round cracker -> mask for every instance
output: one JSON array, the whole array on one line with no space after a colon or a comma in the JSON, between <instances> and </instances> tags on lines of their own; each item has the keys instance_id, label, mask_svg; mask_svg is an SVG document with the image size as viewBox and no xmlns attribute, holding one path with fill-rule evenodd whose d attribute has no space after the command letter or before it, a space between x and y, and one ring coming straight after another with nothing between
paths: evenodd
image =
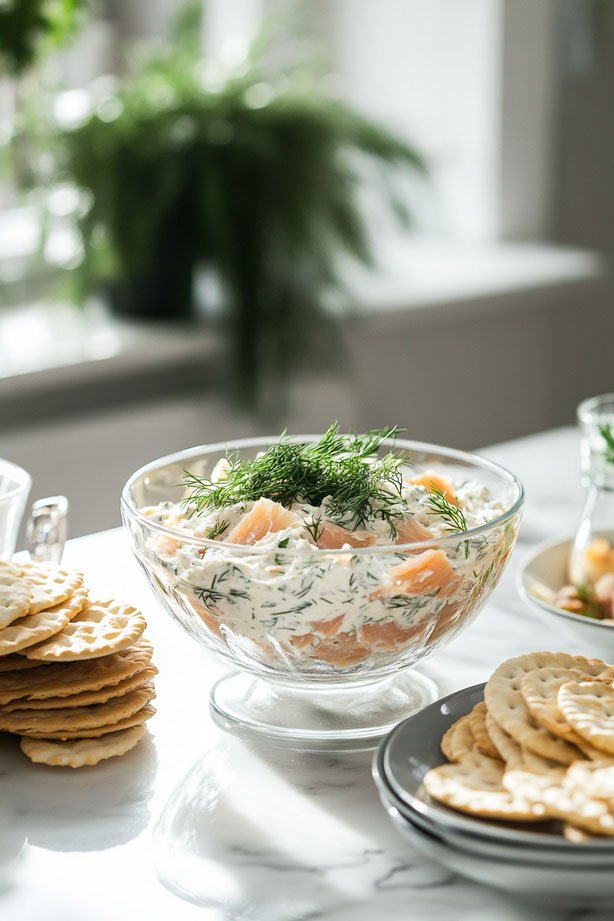
<instances>
[{"instance_id":1,"label":"round cracker","mask_svg":"<svg viewBox=\"0 0 614 921\"><path fill-rule=\"evenodd\" d=\"M6 674L11 674L15 672L41 667L44 663L27 659L19 653L15 653L0 657L0 675L2 678Z\"/></svg>"},{"instance_id":2,"label":"round cracker","mask_svg":"<svg viewBox=\"0 0 614 921\"><path fill-rule=\"evenodd\" d=\"M61 632L69 623L83 609L87 596L85 589L76 592L67 600L47 610L25 617L0 631L0 656L24 650L37 643L45 641Z\"/></svg>"},{"instance_id":3,"label":"round cracker","mask_svg":"<svg viewBox=\"0 0 614 921\"><path fill-rule=\"evenodd\" d=\"M487 756L496 759L501 757L489 734L486 724L486 714L487 712L485 703L482 701L476 705L469 715L469 721L475 744L478 751Z\"/></svg>"},{"instance_id":4,"label":"round cracker","mask_svg":"<svg viewBox=\"0 0 614 921\"><path fill-rule=\"evenodd\" d=\"M89 600L81 612L61 633L48 642L41 643L26 652L27 657L49 662L72 661L101 657L124 649L136 642L146 628L146 622L143 616L136 608L113 600L97 601Z\"/></svg>"},{"instance_id":5,"label":"round cracker","mask_svg":"<svg viewBox=\"0 0 614 921\"><path fill-rule=\"evenodd\" d=\"M610 754L614 754L614 688L609 682L591 681L578 682L572 681L562 685L558 692L558 705L569 725L592 745Z\"/></svg>"},{"instance_id":6,"label":"round cracker","mask_svg":"<svg viewBox=\"0 0 614 921\"><path fill-rule=\"evenodd\" d=\"M447 731L444 735L441 741L441 748L442 752L449 761L456 762L472 752L474 747L474 742L468 715L466 715L457 720Z\"/></svg>"},{"instance_id":7,"label":"round cracker","mask_svg":"<svg viewBox=\"0 0 614 921\"><path fill-rule=\"evenodd\" d=\"M83 584L83 574L76 571L71 571L49 564L25 563L19 565L20 575L23 580L31 590L32 596L29 612L32 615L56 606L68 600Z\"/></svg>"},{"instance_id":8,"label":"round cracker","mask_svg":"<svg viewBox=\"0 0 614 921\"><path fill-rule=\"evenodd\" d=\"M133 646L105 657L77 662L46 663L17 656L20 661L31 667L37 666L37 672L25 674L21 672L0 674L0 706L23 699L32 700L41 700L51 697L73 696L85 691L95 691L105 687L110 687L140 672L151 663L152 647L148 640L142 637Z\"/></svg>"},{"instance_id":9,"label":"round cracker","mask_svg":"<svg viewBox=\"0 0 614 921\"><path fill-rule=\"evenodd\" d=\"M0 712L9 713L25 708L35 710L56 710L66 708L84 707L107 702L115 698L124 696L132 691L151 686L151 682L159 670L154 666L150 665L133 675L113 685L94 690L86 690L71 696L46 697L41 699L21 699L5 704L0 708Z\"/></svg>"},{"instance_id":10,"label":"round cracker","mask_svg":"<svg viewBox=\"0 0 614 921\"><path fill-rule=\"evenodd\" d=\"M483 817L509 820L536 821L542 817L534 806L514 797L502 784L504 769L502 763L475 752L458 763L439 766L427 772L423 780L424 786L432 798L462 812Z\"/></svg>"},{"instance_id":11,"label":"round cracker","mask_svg":"<svg viewBox=\"0 0 614 921\"><path fill-rule=\"evenodd\" d=\"M123 755L136 746L145 733L145 726L139 725L131 728L107 734L98 739L87 739L71 741L49 741L23 737L21 741L21 749L34 763L75 768L94 765L109 758Z\"/></svg>"},{"instance_id":12,"label":"round cracker","mask_svg":"<svg viewBox=\"0 0 614 921\"><path fill-rule=\"evenodd\" d=\"M135 714L156 695L153 686L133 691L122 697L116 698L101 704L84 707L66 708L55 710L44 710L26 709L16 710L10 713L0 712L0 730L23 735L32 735L34 731L57 732L95 729L101 726L111 725Z\"/></svg>"},{"instance_id":13,"label":"round cracker","mask_svg":"<svg viewBox=\"0 0 614 921\"><path fill-rule=\"evenodd\" d=\"M538 725L530 713L521 692L521 682L524 675L542 667L563 667L568 668L579 667L580 662L600 662L562 653L538 652L507 660L497 668L485 686L485 700L488 710L496 721L515 741L545 758L563 764L569 764L581 757L577 748L567 742L552 735L547 729ZM607 667L605 663L601 663L603 670Z\"/></svg>"},{"instance_id":14,"label":"round cracker","mask_svg":"<svg viewBox=\"0 0 614 921\"><path fill-rule=\"evenodd\" d=\"M589 677L598 675L602 670L597 663L591 668L590 660L587 660L587 667L583 669L577 668L565 668L556 666L544 667L526 673L521 680L521 691L530 712L537 722L556 736L577 745L578 737L561 712L557 700L558 691L563 684L572 681L582 681Z\"/></svg>"},{"instance_id":15,"label":"round cracker","mask_svg":"<svg viewBox=\"0 0 614 921\"><path fill-rule=\"evenodd\" d=\"M566 773L563 784L567 789L580 789L588 796L595 799L609 801L614 800L614 760L602 760L604 761L577 762L570 766Z\"/></svg>"},{"instance_id":16,"label":"round cracker","mask_svg":"<svg viewBox=\"0 0 614 921\"><path fill-rule=\"evenodd\" d=\"M0 568L0 629L7 627L15 621L29 613L32 600L32 592L30 587L20 579L19 569L4 562Z\"/></svg>"},{"instance_id":17,"label":"round cracker","mask_svg":"<svg viewBox=\"0 0 614 921\"><path fill-rule=\"evenodd\" d=\"M523 756L521 747L509 734L504 731L491 714L487 711L485 715L485 723L489 736L498 752L500 757L508 767L520 767L523 763Z\"/></svg>"},{"instance_id":18,"label":"round cracker","mask_svg":"<svg viewBox=\"0 0 614 921\"><path fill-rule=\"evenodd\" d=\"M515 794L533 804L535 808L543 809L545 816L562 820L582 829L602 835L614 836L614 816L610 812L608 804L589 797L582 791L576 788L568 790L561 782L553 782L553 778L546 775L540 776L524 771L514 771L507 773L503 781L504 785Z\"/></svg>"},{"instance_id":19,"label":"round cracker","mask_svg":"<svg viewBox=\"0 0 614 921\"><path fill-rule=\"evenodd\" d=\"M92 738L96 738L113 732L122 730L133 726L140 725L151 718L156 712L155 708L147 703L144 707L132 716L124 718L116 723L104 726L83 730L60 730L44 732L31 731L26 734L31 738L39 739L62 740Z\"/></svg>"}]
</instances>

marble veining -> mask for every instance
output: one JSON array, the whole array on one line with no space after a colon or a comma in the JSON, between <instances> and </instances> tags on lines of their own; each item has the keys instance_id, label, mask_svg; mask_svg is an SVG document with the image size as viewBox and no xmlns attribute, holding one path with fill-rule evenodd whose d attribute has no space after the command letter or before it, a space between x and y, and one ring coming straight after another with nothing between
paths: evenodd
<instances>
[{"instance_id":1,"label":"marble veining","mask_svg":"<svg viewBox=\"0 0 614 921\"><path fill-rule=\"evenodd\" d=\"M147 741L123 758L80 771L56 771L28 763L12 737L0 736L0 921L179 921L196 918L207 921L529 921L603 921L612 914L535 905L464 880L420 856L397 834L381 806L371 779L369 754L326 755L300 754L228 737L211 724L207 692L226 668L192 642L160 610L131 556L122 533L118 531L78 539L67 546L66 563L83 568L93 589L140 605L148 617L159 669L157 709ZM499 588L473 626L421 668L446 692L484 680L502 658L537 648L584 650L553 634L553 627L522 604L514 582L526 551L537 542L573 530L581 502L575 432L561 430L490 449L485 454L515 470L527 487L527 505L519 545Z\"/></svg>"}]
</instances>

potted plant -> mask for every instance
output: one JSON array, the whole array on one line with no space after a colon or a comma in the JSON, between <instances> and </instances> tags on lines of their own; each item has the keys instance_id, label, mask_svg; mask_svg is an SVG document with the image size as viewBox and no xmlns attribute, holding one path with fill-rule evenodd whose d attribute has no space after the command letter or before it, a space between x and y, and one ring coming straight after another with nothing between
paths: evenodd
<instances>
[{"instance_id":1,"label":"potted plant","mask_svg":"<svg viewBox=\"0 0 614 921\"><path fill-rule=\"evenodd\" d=\"M79 271L84 293L105 284L115 312L134 317L183 320L194 313L194 272L203 267L213 273L222 296L236 374L245 399L254 400L263 366L283 373L326 330L325 300L340 285L337 262L340 251L366 263L370 258L368 234L358 201L366 161L380 169L391 205L405 222L409 212L389 184L391 170L423 174L425 162L413 148L335 99L323 95L299 76L270 72L265 57L254 52L242 68L223 77L204 62L190 33L174 42L171 50L156 50L141 58L138 69L92 101L92 111L82 123L58 132L60 176L71 180L84 192L88 205L78 221L84 256Z\"/></svg>"}]
</instances>

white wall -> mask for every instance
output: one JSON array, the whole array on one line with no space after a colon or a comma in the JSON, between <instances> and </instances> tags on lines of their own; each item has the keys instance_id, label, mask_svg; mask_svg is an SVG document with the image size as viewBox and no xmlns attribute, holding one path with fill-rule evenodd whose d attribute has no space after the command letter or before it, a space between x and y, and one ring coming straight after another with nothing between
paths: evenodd
<instances>
[{"instance_id":1,"label":"white wall","mask_svg":"<svg viewBox=\"0 0 614 921\"><path fill-rule=\"evenodd\" d=\"M212 393L117 408L86 417L57 420L1 433L0 454L26 467L34 477L34 497L64 493L72 503L71 531L74 536L119 524L119 492L131 472L151 459L196 444L255 434L320 431L337 417L344 427L360 430L392 423L406 427L409 437L470 449L573 421L576 404L587 395L614 390L609 348L614 334L614 318L605 281L596 280L427 306L423 309L395 309L369 313L345 326L348 364L295 386L287 415L274 421L243 418Z\"/></svg>"}]
</instances>

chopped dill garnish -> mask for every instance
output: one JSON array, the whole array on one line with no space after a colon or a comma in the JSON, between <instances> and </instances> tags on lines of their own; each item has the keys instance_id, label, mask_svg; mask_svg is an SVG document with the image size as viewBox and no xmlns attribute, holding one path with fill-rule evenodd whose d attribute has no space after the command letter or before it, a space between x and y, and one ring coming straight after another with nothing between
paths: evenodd
<instances>
[{"instance_id":1,"label":"chopped dill garnish","mask_svg":"<svg viewBox=\"0 0 614 921\"><path fill-rule=\"evenodd\" d=\"M599 431L601 435L606 443L606 449L604 453L604 456L607 463L614 464L614 435L611 427L609 423L606 423L599 426Z\"/></svg>"},{"instance_id":2,"label":"chopped dill garnish","mask_svg":"<svg viewBox=\"0 0 614 921\"><path fill-rule=\"evenodd\" d=\"M428 497L429 508L428 511L432 514L436 514L443 518L446 523L448 530L452 532L462 532L467 530L467 524L464 512L460 508L449 501L444 493L440 489L434 488Z\"/></svg>"},{"instance_id":3,"label":"chopped dill garnish","mask_svg":"<svg viewBox=\"0 0 614 921\"><path fill-rule=\"evenodd\" d=\"M287 548L289 541L289 536L279 541L278 546L279 549L283 549ZM275 564L280 566L283 562L283 557L276 553L275 558Z\"/></svg>"},{"instance_id":4,"label":"chopped dill garnish","mask_svg":"<svg viewBox=\"0 0 614 921\"><path fill-rule=\"evenodd\" d=\"M215 521L213 525L208 529L204 535L206 539L214 540L220 536L228 529L229 525L225 522L218 518Z\"/></svg>"},{"instance_id":5,"label":"chopped dill garnish","mask_svg":"<svg viewBox=\"0 0 614 921\"><path fill-rule=\"evenodd\" d=\"M197 512L253 501L266 497L287 507L299 502L318 507L324 504L327 517L351 529L359 528L373 517L386 521L394 534L396 519L402 516L402 466L411 463L406 452L390 452L380 458L375 455L387 438L393 440L402 430L394 426L370 431L364 434L343 434L339 432L339 425L336 421L320 439L312 443L291 442L284 434L258 457L243 461L237 452L228 454L229 467L224 477L215 483L186 471L183 485L192 490L184 502L195 507Z\"/></svg>"},{"instance_id":6,"label":"chopped dill garnish","mask_svg":"<svg viewBox=\"0 0 614 921\"><path fill-rule=\"evenodd\" d=\"M439 515L446 523L448 532L454 533L467 531L467 524L465 516L462 509L450 502L446 497L445 493L435 487L428 497L429 508L428 512ZM470 541L467 539L463 542L465 559L468 559L470 552Z\"/></svg>"},{"instance_id":7,"label":"chopped dill garnish","mask_svg":"<svg viewBox=\"0 0 614 921\"><path fill-rule=\"evenodd\" d=\"M323 529L321 516L317 516L313 515L310 522L305 522L305 528L313 539L314 543L316 543L320 537Z\"/></svg>"}]
</instances>

